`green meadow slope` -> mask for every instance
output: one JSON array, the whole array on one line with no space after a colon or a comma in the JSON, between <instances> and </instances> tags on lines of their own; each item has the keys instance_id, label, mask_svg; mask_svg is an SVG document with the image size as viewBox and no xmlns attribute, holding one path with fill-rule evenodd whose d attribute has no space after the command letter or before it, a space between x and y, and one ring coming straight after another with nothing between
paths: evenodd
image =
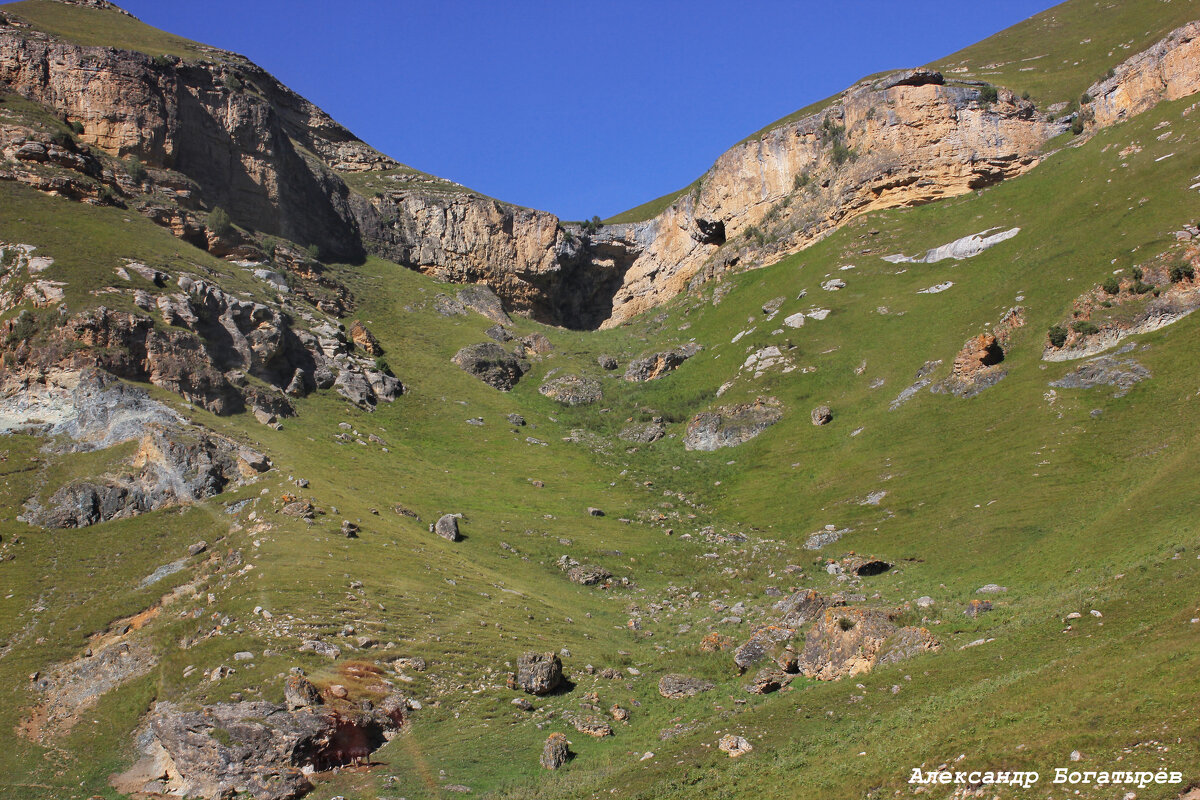
<instances>
[{"instance_id":1,"label":"green meadow slope","mask_svg":"<svg viewBox=\"0 0 1200 800\"><path fill-rule=\"evenodd\" d=\"M239 698L281 701L287 670L301 665L316 684L356 687L383 675L422 705L407 728L362 766L316 775L312 799L452 797L534 798L909 797L912 769L1040 770L1036 789L996 788L996 796L1123 797L1110 786L1049 786L1054 768L1180 771L1199 782L1200 535L1193 510L1200 487L1200 339L1196 315L1123 341L1122 352L1150 374L1127 390L1050 387L1081 364L1042 360L1048 328L1070 318L1074 301L1111 275L1189 251L1175 234L1200 216L1200 107L1185 97L1084 139L1059 138L1042 165L1021 178L942 203L866 215L785 261L704 287L617 329L578 333L514 318L515 334L543 333L553 346L509 394L496 391L450 363L458 348L486 340L487 318L438 314L437 298L453 288L381 259L327 268L352 294L407 394L367 414L327 391L294 401L299 415L272 431L246 414L216 417L154 386L150 394L205 426L269 453L276 467L250 484L195 504L78 529L42 530L18 520L30 498L129 458L127 450L63 456L32 435L8 435L0 445L0 727L13 733L0 756L0 798L117 798L108 777L133 763L138 722L156 700L199 706ZM801 588L859 593L933 632L941 650L834 682L798 678L773 695L748 694L729 653L700 650L710 633L742 642L781 596ZM82 205L0 181L0 243L31 243L56 263L43 275L67 282L70 308L129 302L103 292L126 258L167 270L203 272L227 289L267 302L262 284L126 209ZM1114 62L1163 32L1196 15L1192 2L1095 5L1074 0L946 60L1050 102L1073 97ZM94 634L131 625L160 655L152 670L104 694L66 727L45 737L30 676L83 654ZM1002 360L1006 377L969 400L921 389L891 408L928 361L934 383L947 378L959 349L1016 305L1025 311ZM708 408L775 397L784 417L751 442L709 453L684 449L686 421ZM574 687L519 711L505 682L520 653L559 651ZM1019 228L1018 235L968 260L888 263L984 230ZM668 375L643 384L620 379L629 360L691 340L705 348ZM602 402L565 408L537 392L544 378L571 373L599 380ZM616 703L631 712L610 737L589 738L566 719ZM825 565L850 553L869 554L895 565L881 575L842 582ZM607 567L618 580L607 589L571 584L555 563L562 556ZM658 678L675 671L714 681L715 690L683 701L659 696ZM1081 63L1047 74L981 66L1045 53ZM566 732L576 757L554 774L537 763L548 733ZM668 435L649 445L620 440L622 428L660 417ZM747 357L773 345L795 369L743 370ZM461 512L462 542L433 537L426 527L444 513ZM278 513L294 494L325 510L312 524ZM716 748L723 734L743 735L755 749L735 760ZM311 637L340 643L336 662L296 648ZM1137 798L1180 798L1184 785L1138 787ZM813 551L805 541L830 525L842 538ZM782 326L785 316L823 309L797 329ZM971 619L967 603L983 596L995 609ZM425 670L391 668L397 657L425 659ZM809 411L828 404L833 421L815 427ZM1091 37L1097 47L1077 53L1062 43ZM339 533L343 518L362 526L356 540ZM597 366L602 353L622 363L616 374ZM975 590L993 582L1008 589L985 597ZM761 308L783 297L772 320Z\"/></svg>"}]
</instances>

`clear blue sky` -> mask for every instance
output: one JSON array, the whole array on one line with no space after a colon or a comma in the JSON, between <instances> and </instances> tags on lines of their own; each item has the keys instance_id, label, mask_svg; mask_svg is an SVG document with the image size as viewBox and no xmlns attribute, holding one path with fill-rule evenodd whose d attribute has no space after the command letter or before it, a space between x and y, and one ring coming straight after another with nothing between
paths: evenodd
<instances>
[{"instance_id":1,"label":"clear blue sky","mask_svg":"<svg viewBox=\"0 0 1200 800\"><path fill-rule=\"evenodd\" d=\"M827 1L605 0L431 0L203 0L115 0L150 25L249 56L383 152L414 167L446 177L503 200L551 211L566 219L608 216L689 184L732 144L777 118L842 89L866 74L933 61L1055 4L1049 0L867 0Z\"/></svg>"}]
</instances>

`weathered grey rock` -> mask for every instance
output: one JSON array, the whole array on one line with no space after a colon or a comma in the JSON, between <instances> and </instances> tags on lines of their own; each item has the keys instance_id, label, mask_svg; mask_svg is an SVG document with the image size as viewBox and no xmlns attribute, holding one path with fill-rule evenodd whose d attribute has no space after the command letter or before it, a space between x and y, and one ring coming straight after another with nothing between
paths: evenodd
<instances>
[{"instance_id":1,"label":"weathered grey rock","mask_svg":"<svg viewBox=\"0 0 1200 800\"><path fill-rule=\"evenodd\" d=\"M757 672L751 684L746 687L747 691L754 694L767 694L777 691L791 682L793 676L774 666L767 666Z\"/></svg>"},{"instance_id":2,"label":"weathered grey rock","mask_svg":"<svg viewBox=\"0 0 1200 800\"><path fill-rule=\"evenodd\" d=\"M824 404L813 409L811 413L811 421L814 426L822 426L828 424L832 419L832 412L830 408Z\"/></svg>"},{"instance_id":3,"label":"weathered grey rock","mask_svg":"<svg viewBox=\"0 0 1200 800\"><path fill-rule=\"evenodd\" d=\"M544 746L540 761L543 767L550 770L557 770L566 764L570 758L569 743L566 736L558 731L549 735Z\"/></svg>"},{"instance_id":4,"label":"weathered grey rock","mask_svg":"<svg viewBox=\"0 0 1200 800\"><path fill-rule=\"evenodd\" d=\"M691 697L712 690L715 686L714 682L677 674L668 674L661 678L658 685L658 691L664 697L671 699L681 699Z\"/></svg>"},{"instance_id":5,"label":"weathered grey rock","mask_svg":"<svg viewBox=\"0 0 1200 800\"><path fill-rule=\"evenodd\" d=\"M973 618L993 610L993 604L989 601L976 598L970 600L964 612L966 616Z\"/></svg>"},{"instance_id":6,"label":"weathered grey rock","mask_svg":"<svg viewBox=\"0 0 1200 800\"><path fill-rule=\"evenodd\" d=\"M604 720L592 715L573 718L572 723L576 730L587 735L597 738L602 738L613 735L613 730L610 724Z\"/></svg>"},{"instance_id":7,"label":"weathered grey rock","mask_svg":"<svg viewBox=\"0 0 1200 800\"><path fill-rule=\"evenodd\" d=\"M528 369L528 365L496 343L486 342L465 347L459 350L453 358L453 362L465 371L501 391L510 391L518 382Z\"/></svg>"},{"instance_id":8,"label":"weathered grey rock","mask_svg":"<svg viewBox=\"0 0 1200 800\"><path fill-rule=\"evenodd\" d=\"M541 696L551 693L562 683L562 664L557 654L550 652L543 653L527 652L518 657L517 670L514 678L515 686L528 693Z\"/></svg>"},{"instance_id":9,"label":"weathered grey rock","mask_svg":"<svg viewBox=\"0 0 1200 800\"><path fill-rule=\"evenodd\" d=\"M603 369L607 371L611 371L618 368L618 362L616 358L607 354L603 354L597 357L597 364Z\"/></svg>"},{"instance_id":10,"label":"weathered grey rock","mask_svg":"<svg viewBox=\"0 0 1200 800\"><path fill-rule=\"evenodd\" d=\"M512 425L519 427L527 425L524 417L518 414L511 413L506 415L506 420Z\"/></svg>"},{"instance_id":11,"label":"weathered grey rock","mask_svg":"<svg viewBox=\"0 0 1200 800\"><path fill-rule=\"evenodd\" d=\"M711 411L697 414L688 424L684 439L685 449L691 450L710 451L725 447L737 446L757 436L781 419L783 412L774 398L760 399L753 404L741 404L720 407Z\"/></svg>"},{"instance_id":12,"label":"weathered grey rock","mask_svg":"<svg viewBox=\"0 0 1200 800\"><path fill-rule=\"evenodd\" d=\"M497 324L490 327L484 331L484 334L495 341L502 344L510 341L514 338L510 331L502 325Z\"/></svg>"},{"instance_id":13,"label":"weathered grey rock","mask_svg":"<svg viewBox=\"0 0 1200 800\"><path fill-rule=\"evenodd\" d=\"M459 516L455 514L445 514L438 519L431 527L431 532L435 533L439 536L452 542L456 542L460 540L461 536L458 525L458 520Z\"/></svg>"},{"instance_id":14,"label":"weathered grey rock","mask_svg":"<svg viewBox=\"0 0 1200 800\"><path fill-rule=\"evenodd\" d=\"M642 424L631 424L622 429L618 435L621 440L633 443L649 444L657 441L665 436L666 430L663 425L656 423L646 423Z\"/></svg>"},{"instance_id":15,"label":"weathered grey rock","mask_svg":"<svg viewBox=\"0 0 1200 800\"><path fill-rule=\"evenodd\" d=\"M457 293L457 299L463 306L480 314L499 325L503 325L512 322L506 312L500 299L488 286L481 284L475 284L460 289Z\"/></svg>"},{"instance_id":16,"label":"weathered grey rock","mask_svg":"<svg viewBox=\"0 0 1200 800\"><path fill-rule=\"evenodd\" d=\"M575 375L566 375L543 383L538 389L541 394L567 406L576 406L594 403L600 400L602 395L600 384L596 380Z\"/></svg>"},{"instance_id":17,"label":"weathered grey rock","mask_svg":"<svg viewBox=\"0 0 1200 800\"><path fill-rule=\"evenodd\" d=\"M158 703L150 715L143 759L127 772L113 779L114 786L125 792L138 792L153 784L155 793L189 797L222 798L243 792L258 800L292 800L313 789L305 771L320 771L361 762L396 733L403 723L403 713L394 702L384 702L394 715L383 709L362 711L303 708L292 710L266 702L242 702L213 705L190 711L166 702Z\"/></svg>"},{"instance_id":18,"label":"weathered grey rock","mask_svg":"<svg viewBox=\"0 0 1200 800\"><path fill-rule=\"evenodd\" d=\"M330 659L335 660L340 657L341 652L339 648L333 645L317 640L304 640L298 649L301 652L312 652Z\"/></svg>"},{"instance_id":19,"label":"weathered grey rock","mask_svg":"<svg viewBox=\"0 0 1200 800\"><path fill-rule=\"evenodd\" d=\"M752 751L753 747L751 743L743 737L732 734L726 734L719 739L718 748L719 750L726 753L732 758L738 758Z\"/></svg>"},{"instance_id":20,"label":"weathered grey rock","mask_svg":"<svg viewBox=\"0 0 1200 800\"><path fill-rule=\"evenodd\" d=\"M1109 356L1103 356L1088 361L1063 377L1050 383L1051 387L1088 389L1104 386L1116 387L1115 397L1122 397L1138 382L1152 377L1150 371L1133 359L1120 360Z\"/></svg>"},{"instance_id":21,"label":"weathered grey rock","mask_svg":"<svg viewBox=\"0 0 1200 800\"><path fill-rule=\"evenodd\" d=\"M289 711L303 708L307 708L321 704L321 696L315 685L302 674L290 674L285 681L285 705Z\"/></svg>"},{"instance_id":22,"label":"weathered grey rock","mask_svg":"<svg viewBox=\"0 0 1200 800\"><path fill-rule=\"evenodd\" d=\"M612 577L612 573L602 567L591 564L582 564L571 568L567 572L567 576L569 580L580 585L589 586L604 582Z\"/></svg>"},{"instance_id":23,"label":"weathered grey rock","mask_svg":"<svg viewBox=\"0 0 1200 800\"><path fill-rule=\"evenodd\" d=\"M693 343L688 343L675 348L631 361L626 368L624 379L631 382L642 382L655 379L675 369L685 361L699 352L703 349L700 345Z\"/></svg>"}]
</instances>

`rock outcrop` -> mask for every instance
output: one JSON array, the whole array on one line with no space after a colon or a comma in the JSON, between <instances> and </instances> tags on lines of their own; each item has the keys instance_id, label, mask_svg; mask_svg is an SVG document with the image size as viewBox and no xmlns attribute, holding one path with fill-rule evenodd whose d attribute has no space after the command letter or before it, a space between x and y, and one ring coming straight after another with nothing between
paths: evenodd
<instances>
[{"instance_id":1,"label":"rock outcrop","mask_svg":"<svg viewBox=\"0 0 1200 800\"><path fill-rule=\"evenodd\" d=\"M644 382L658 378L675 369L702 349L700 345L693 343L689 343L675 348L631 361L628 365L624 377L625 381L636 382Z\"/></svg>"},{"instance_id":2,"label":"rock outcrop","mask_svg":"<svg viewBox=\"0 0 1200 800\"><path fill-rule=\"evenodd\" d=\"M1106 127L1142 113L1163 100L1175 100L1200 92L1200 21L1194 21L1178 28L1147 50L1134 55L1114 68L1110 77L1093 84L1086 93L1093 99L1086 107L1094 127Z\"/></svg>"},{"instance_id":3,"label":"rock outcrop","mask_svg":"<svg viewBox=\"0 0 1200 800\"><path fill-rule=\"evenodd\" d=\"M270 459L225 437L186 422L177 412L150 398L144 390L130 386L90 366L79 371L56 369L44 371L33 369L8 374L0 388L0 432L18 431L60 437L56 448L70 452L86 452L104 449L136 439L139 447L120 473L80 479L55 489L45 500L30 499L24 518L32 524L53 528L77 528L208 498L270 468Z\"/></svg>"},{"instance_id":4,"label":"rock outcrop","mask_svg":"<svg viewBox=\"0 0 1200 800\"><path fill-rule=\"evenodd\" d=\"M219 798L245 793L258 800L293 800L314 788L307 774L362 762L403 727L409 707L404 699L396 695L367 710L304 707L293 710L267 702L222 703L193 710L160 701L150 713L142 748L143 758L124 773L113 777L112 783L120 792L188 797Z\"/></svg>"},{"instance_id":5,"label":"rock outcrop","mask_svg":"<svg viewBox=\"0 0 1200 800\"><path fill-rule=\"evenodd\" d=\"M505 204L400 165L369 147L257 66L230 52L211 59L160 58L113 48L83 47L39 32L21 23L18 8L0 32L0 86L39 103L82 129L69 147L45 139L45 132L15 132L3 150L10 167L0 175L68 196L103 203L100 181L126 198L139 191L138 181L104 159L137 156L154 169L148 183L164 198L142 211L194 243L223 254L231 246L206 227L202 211L221 206L244 229L280 236L345 261L375 253L443 280L487 287L503 304L456 300L499 322L508 309L572 329L617 325L711 278L803 249L854 217L878 209L911 206L961 194L1023 173L1038 164L1044 142L1066 129L1070 119L1052 119L1003 88L991 99L973 85L953 83L931 69L913 69L856 84L818 112L771 127L726 151L695 185L650 221L593 228L564 223L548 213ZM1086 113L1095 125L1109 125L1166 99L1197 92L1197 23L1191 23L1117 68L1113 77L1094 86ZM89 179L74 182L35 168L46 162ZM369 175L371 190L351 188Z\"/></svg>"},{"instance_id":6,"label":"rock outcrop","mask_svg":"<svg viewBox=\"0 0 1200 800\"><path fill-rule=\"evenodd\" d=\"M690 450L710 451L725 447L737 446L757 436L782 418L783 412L775 398L760 399L753 403L723 406L711 411L699 413L689 421L684 438L685 449Z\"/></svg>"},{"instance_id":7,"label":"rock outcrop","mask_svg":"<svg viewBox=\"0 0 1200 800\"><path fill-rule=\"evenodd\" d=\"M486 342L464 347L457 352L451 361L460 368L491 386L502 391L510 391L528 370L530 365L494 342Z\"/></svg>"},{"instance_id":8,"label":"rock outcrop","mask_svg":"<svg viewBox=\"0 0 1200 800\"><path fill-rule=\"evenodd\" d=\"M593 379L576 375L567 375L544 382L539 388L539 393L562 404L569 406L587 405L597 402L601 399L602 393L599 382Z\"/></svg>"},{"instance_id":9,"label":"rock outcrop","mask_svg":"<svg viewBox=\"0 0 1200 800\"><path fill-rule=\"evenodd\" d=\"M808 630L797 664L798 671L807 677L823 680L834 680L869 671L877 664L899 661L925 651L938 650L939 644L925 628L896 626L893 613L881 609L852 607L827 608Z\"/></svg>"}]
</instances>

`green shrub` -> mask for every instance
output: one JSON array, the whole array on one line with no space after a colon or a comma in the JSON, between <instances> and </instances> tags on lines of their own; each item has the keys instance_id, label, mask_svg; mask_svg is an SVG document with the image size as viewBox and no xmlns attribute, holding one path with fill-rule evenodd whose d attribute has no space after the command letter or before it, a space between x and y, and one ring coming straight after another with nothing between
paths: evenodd
<instances>
[{"instance_id":1,"label":"green shrub","mask_svg":"<svg viewBox=\"0 0 1200 800\"><path fill-rule=\"evenodd\" d=\"M1021 96L1021 99L1025 101L1029 101L1031 99L1031 95L1029 91L1024 91Z\"/></svg>"},{"instance_id":2,"label":"green shrub","mask_svg":"<svg viewBox=\"0 0 1200 800\"><path fill-rule=\"evenodd\" d=\"M1195 277L1195 269L1189 264L1184 264L1171 267L1169 273L1170 279L1172 283L1177 283L1186 278L1190 280Z\"/></svg>"},{"instance_id":3,"label":"green shrub","mask_svg":"<svg viewBox=\"0 0 1200 800\"><path fill-rule=\"evenodd\" d=\"M831 157L834 164L839 166L853 159L853 151L845 145L839 138L833 141Z\"/></svg>"},{"instance_id":4,"label":"green shrub","mask_svg":"<svg viewBox=\"0 0 1200 800\"><path fill-rule=\"evenodd\" d=\"M135 156L131 156L126 162L126 170L130 178L136 183L141 184L147 179L147 172L143 163Z\"/></svg>"},{"instance_id":5,"label":"green shrub","mask_svg":"<svg viewBox=\"0 0 1200 800\"><path fill-rule=\"evenodd\" d=\"M1051 345L1056 348L1062 347L1065 343L1068 335L1068 331L1060 325L1054 325L1049 328L1048 334L1048 338Z\"/></svg>"},{"instance_id":6,"label":"green shrub","mask_svg":"<svg viewBox=\"0 0 1200 800\"><path fill-rule=\"evenodd\" d=\"M1077 320L1071 324L1071 328L1076 332L1083 336L1089 336L1098 333L1100 329L1095 324L1088 320Z\"/></svg>"},{"instance_id":7,"label":"green shrub","mask_svg":"<svg viewBox=\"0 0 1200 800\"><path fill-rule=\"evenodd\" d=\"M987 84L980 88L978 98L979 103L984 106L990 105L998 101L998 90L994 85Z\"/></svg>"},{"instance_id":8,"label":"green shrub","mask_svg":"<svg viewBox=\"0 0 1200 800\"><path fill-rule=\"evenodd\" d=\"M1136 281L1140 281L1143 279L1144 275L1143 269L1135 265L1131 270L1131 274Z\"/></svg>"},{"instance_id":9,"label":"green shrub","mask_svg":"<svg viewBox=\"0 0 1200 800\"><path fill-rule=\"evenodd\" d=\"M843 631L849 631L855 627L855 620L849 617L841 617L838 622L839 628Z\"/></svg>"},{"instance_id":10,"label":"green shrub","mask_svg":"<svg viewBox=\"0 0 1200 800\"><path fill-rule=\"evenodd\" d=\"M1083 133L1084 129L1084 121L1082 115L1076 114L1071 123L1070 130L1072 134L1077 136Z\"/></svg>"},{"instance_id":11,"label":"green shrub","mask_svg":"<svg viewBox=\"0 0 1200 800\"><path fill-rule=\"evenodd\" d=\"M1105 292L1111 295L1119 294L1120 290L1120 282L1116 276L1108 276L1102 284L1102 287Z\"/></svg>"},{"instance_id":12,"label":"green shrub","mask_svg":"<svg viewBox=\"0 0 1200 800\"><path fill-rule=\"evenodd\" d=\"M385 359L381 357L377 357L374 362L375 369L389 376L394 377L391 367Z\"/></svg>"},{"instance_id":13,"label":"green shrub","mask_svg":"<svg viewBox=\"0 0 1200 800\"><path fill-rule=\"evenodd\" d=\"M12 328L5 338L5 345L11 347L23 342L28 341L38 332L38 325L37 318L26 309L21 311L19 315L13 320Z\"/></svg>"},{"instance_id":14,"label":"green shrub","mask_svg":"<svg viewBox=\"0 0 1200 800\"><path fill-rule=\"evenodd\" d=\"M230 236L234 231L233 223L228 214L223 208L218 206L213 208L208 217L208 229L221 239Z\"/></svg>"},{"instance_id":15,"label":"green shrub","mask_svg":"<svg viewBox=\"0 0 1200 800\"><path fill-rule=\"evenodd\" d=\"M73 139L70 133L66 131L59 130L50 134L50 141L54 144L65 148L72 149L74 145Z\"/></svg>"},{"instance_id":16,"label":"green shrub","mask_svg":"<svg viewBox=\"0 0 1200 800\"><path fill-rule=\"evenodd\" d=\"M76 120L68 123L68 127L71 129L72 133L76 135L80 135L84 133L84 126L80 121Z\"/></svg>"},{"instance_id":17,"label":"green shrub","mask_svg":"<svg viewBox=\"0 0 1200 800\"><path fill-rule=\"evenodd\" d=\"M152 61L155 66L161 68L166 68L172 65L173 62L169 56L163 55L158 55L153 57Z\"/></svg>"},{"instance_id":18,"label":"green shrub","mask_svg":"<svg viewBox=\"0 0 1200 800\"><path fill-rule=\"evenodd\" d=\"M1093 101L1093 97L1089 93L1085 92L1080 96L1080 105L1087 105Z\"/></svg>"},{"instance_id":19,"label":"green shrub","mask_svg":"<svg viewBox=\"0 0 1200 800\"><path fill-rule=\"evenodd\" d=\"M1115 68L1109 68L1106 73L1105 76L1106 79L1111 79L1115 77Z\"/></svg>"},{"instance_id":20,"label":"green shrub","mask_svg":"<svg viewBox=\"0 0 1200 800\"><path fill-rule=\"evenodd\" d=\"M808 172L804 171L796 175L793 182L793 190L800 190L806 187L810 183L811 178Z\"/></svg>"},{"instance_id":21,"label":"green shrub","mask_svg":"<svg viewBox=\"0 0 1200 800\"><path fill-rule=\"evenodd\" d=\"M320 246L314 243L308 245L305 249L307 256L314 261L321 261L321 251Z\"/></svg>"},{"instance_id":22,"label":"green shrub","mask_svg":"<svg viewBox=\"0 0 1200 800\"><path fill-rule=\"evenodd\" d=\"M241 80L236 73L228 72L225 75L222 81L223 86L231 92L237 92L242 90L243 84Z\"/></svg>"},{"instance_id":23,"label":"green shrub","mask_svg":"<svg viewBox=\"0 0 1200 800\"><path fill-rule=\"evenodd\" d=\"M590 220L586 220L580 224L583 232L591 234L597 232L603 227L603 223L598 215L594 215Z\"/></svg>"},{"instance_id":24,"label":"green shrub","mask_svg":"<svg viewBox=\"0 0 1200 800\"><path fill-rule=\"evenodd\" d=\"M744 235L747 239L755 241L759 247L764 245L766 241L766 234L756 225L749 225L744 231Z\"/></svg>"},{"instance_id":25,"label":"green shrub","mask_svg":"<svg viewBox=\"0 0 1200 800\"><path fill-rule=\"evenodd\" d=\"M1148 292L1155 288L1154 286L1141 280L1137 280L1132 287L1133 292L1140 295Z\"/></svg>"}]
</instances>

